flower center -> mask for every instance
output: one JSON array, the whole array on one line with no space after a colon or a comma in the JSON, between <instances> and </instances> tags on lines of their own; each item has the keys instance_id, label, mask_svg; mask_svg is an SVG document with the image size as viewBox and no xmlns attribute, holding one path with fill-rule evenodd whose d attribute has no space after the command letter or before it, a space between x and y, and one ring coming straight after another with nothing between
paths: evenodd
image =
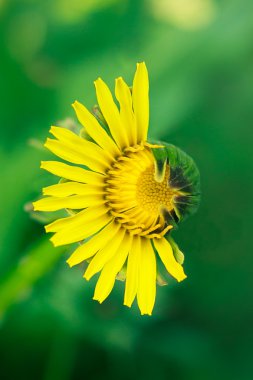
<instances>
[{"instance_id":1,"label":"flower center","mask_svg":"<svg viewBox=\"0 0 253 380\"><path fill-rule=\"evenodd\" d=\"M155 180L155 168L153 163L145 171L141 173L137 182L136 192L136 196L138 203L139 207L140 207L155 215L160 212L160 208L164 206L169 211L173 209L172 197L174 193L168 185L169 183L169 176L170 172L169 167L167 164L165 175L163 181L160 183Z\"/></svg>"},{"instance_id":2,"label":"flower center","mask_svg":"<svg viewBox=\"0 0 253 380\"><path fill-rule=\"evenodd\" d=\"M173 226L167 224L164 215L165 209L168 213L173 210L173 196L178 192L169 187L169 182L170 170L168 164L166 168L164 177L162 182L155 181L155 161L152 153L147 146L137 145L137 146L128 148L123 155L119 157L108 172L105 182L105 195L109 211L124 228L128 229L131 234L136 234L150 238L157 237L162 237Z\"/></svg>"}]
</instances>

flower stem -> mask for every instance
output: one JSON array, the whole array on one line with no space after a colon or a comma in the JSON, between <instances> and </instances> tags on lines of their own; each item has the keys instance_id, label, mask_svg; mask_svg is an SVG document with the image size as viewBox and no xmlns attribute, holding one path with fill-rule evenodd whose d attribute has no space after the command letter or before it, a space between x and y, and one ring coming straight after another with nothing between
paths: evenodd
<instances>
[{"instance_id":1,"label":"flower stem","mask_svg":"<svg viewBox=\"0 0 253 380\"><path fill-rule=\"evenodd\" d=\"M62 247L54 248L51 243L43 239L42 239L30 248L22 258L17 265L0 283L0 317L2 318L7 310L27 293L40 278L52 268L61 256L66 248Z\"/></svg>"}]
</instances>

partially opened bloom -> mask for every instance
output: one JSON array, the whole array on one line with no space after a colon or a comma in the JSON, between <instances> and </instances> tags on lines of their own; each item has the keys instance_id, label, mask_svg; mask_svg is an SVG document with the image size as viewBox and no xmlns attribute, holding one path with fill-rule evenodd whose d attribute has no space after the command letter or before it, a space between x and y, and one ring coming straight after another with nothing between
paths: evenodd
<instances>
[{"instance_id":1,"label":"partially opened bloom","mask_svg":"<svg viewBox=\"0 0 253 380\"><path fill-rule=\"evenodd\" d=\"M42 168L61 178L60 183L44 188L43 193L46 197L34 203L34 209L41 211L54 211L65 208L71 214L46 226L46 231L54 234L50 239L55 246L79 242L80 243L67 262L71 267L85 261L89 262L83 277L88 280L100 271L100 275L95 288L94 299L103 302L111 292L118 274L124 269L126 279L124 300L124 304L130 307L136 296L141 313L151 315L156 295L156 285L159 274L156 261L161 261L171 276L180 282L186 278L182 265L183 257L177 246L171 238L170 233L182 218L196 209L199 199L199 179L197 169L192 159L176 147L163 143L147 143L149 119L149 89L147 68L144 63L139 63L137 68L131 90L121 77L116 79L115 92L119 107L115 103L108 87L100 78L95 81L96 93L100 111L106 123L106 127L83 105L77 101L73 104L78 120L82 124L87 138L80 136L65 128L51 127L50 132L56 139L47 139L45 146L58 157L74 165L57 161L48 161L40 163Z\"/></svg>"}]
</instances>

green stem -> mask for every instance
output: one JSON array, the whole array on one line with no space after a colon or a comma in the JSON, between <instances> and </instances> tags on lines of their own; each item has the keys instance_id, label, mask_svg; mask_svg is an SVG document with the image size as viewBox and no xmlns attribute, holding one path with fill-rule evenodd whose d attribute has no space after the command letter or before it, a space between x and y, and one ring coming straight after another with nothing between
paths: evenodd
<instances>
[{"instance_id":1,"label":"green stem","mask_svg":"<svg viewBox=\"0 0 253 380\"><path fill-rule=\"evenodd\" d=\"M62 247L54 248L48 240L43 239L31 247L21 259L17 266L0 282L0 317L3 317L8 308L17 302L40 278L50 270L59 259L66 248Z\"/></svg>"}]
</instances>

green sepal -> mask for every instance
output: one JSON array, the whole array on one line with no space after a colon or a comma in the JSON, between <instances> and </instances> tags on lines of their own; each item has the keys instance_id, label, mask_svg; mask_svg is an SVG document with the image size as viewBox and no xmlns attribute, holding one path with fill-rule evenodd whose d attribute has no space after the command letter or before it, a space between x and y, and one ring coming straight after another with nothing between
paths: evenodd
<instances>
[{"instance_id":1,"label":"green sepal","mask_svg":"<svg viewBox=\"0 0 253 380\"><path fill-rule=\"evenodd\" d=\"M32 202L27 202L24 206L24 211L28 213L31 219L32 219L38 223L43 224L43 225L48 224L52 222L56 219L59 219L64 217L65 215L66 217L64 210L60 210L52 212L48 212L34 211L33 205ZM42 198L43 197L39 197L38 200Z\"/></svg>"},{"instance_id":2,"label":"green sepal","mask_svg":"<svg viewBox=\"0 0 253 380\"><path fill-rule=\"evenodd\" d=\"M105 119L103 114L99 106L100 105L95 104L92 108L91 112L97 120L101 126L106 132L108 135L109 136L113 139L110 129L106 120Z\"/></svg>"},{"instance_id":3,"label":"green sepal","mask_svg":"<svg viewBox=\"0 0 253 380\"><path fill-rule=\"evenodd\" d=\"M124 282L126 279L127 269L125 264L123 267L118 273L116 277L117 280Z\"/></svg>"},{"instance_id":4,"label":"green sepal","mask_svg":"<svg viewBox=\"0 0 253 380\"><path fill-rule=\"evenodd\" d=\"M166 238L170 244L172 248L173 252L173 254L177 262L181 265L184 263L184 255L182 251L181 251L176 243L169 233L167 236L166 234Z\"/></svg>"},{"instance_id":5,"label":"green sepal","mask_svg":"<svg viewBox=\"0 0 253 380\"><path fill-rule=\"evenodd\" d=\"M194 195L200 195L200 178L199 171L193 159L187 154L180 149L175 146L171 144L164 143L170 167L170 186L177 189L182 191L187 194Z\"/></svg>"},{"instance_id":6,"label":"green sepal","mask_svg":"<svg viewBox=\"0 0 253 380\"><path fill-rule=\"evenodd\" d=\"M174 230L178 228L178 219L177 215L174 210L169 211L168 209L164 207L165 208L161 208L160 211L163 216L164 219L166 223L166 225L172 225ZM169 230L168 234L170 232Z\"/></svg>"},{"instance_id":7,"label":"green sepal","mask_svg":"<svg viewBox=\"0 0 253 380\"><path fill-rule=\"evenodd\" d=\"M167 161L167 157L165 148L152 148L152 152L154 156L155 160L155 180L158 182L163 182L164 176L165 176Z\"/></svg>"},{"instance_id":8,"label":"green sepal","mask_svg":"<svg viewBox=\"0 0 253 380\"><path fill-rule=\"evenodd\" d=\"M159 270L157 272L156 281L157 285L161 286L165 286L169 284L168 283L165 279L163 275L161 274Z\"/></svg>"},{"instance_id":9,"label":"green sepal","mask_svg":"<svg viewBox=\"0 0 253 380\"><path fill-rule=\"evenodd\" d=\"M174 210L172 211L165 210L166 221L170 222L174 227L181 221L190 215L196 212L200 202L200 178L199 171L193 159L179 148L171 144L158 141L151 141L152 144L161 145L161 148L157 147L151 148L153 154L155 159L155 167L158 173L158 177L161 177L164 171L164 166L169 165L170 169L170 174L168 186L177 191L173 199L174 206Z\"/></svg>"},{"instance_id":10,"label":"green sepal","mask_svg":"<svg viewBox=\"0 0 253 380\"><path fill-rule=\"evenodd\" d=\"M99 106L100 105L95 104L92 108L92 112L93 114L100 123L104 126L108 127L108 125L105 119Z\"/></svg>"}]
</instances>

